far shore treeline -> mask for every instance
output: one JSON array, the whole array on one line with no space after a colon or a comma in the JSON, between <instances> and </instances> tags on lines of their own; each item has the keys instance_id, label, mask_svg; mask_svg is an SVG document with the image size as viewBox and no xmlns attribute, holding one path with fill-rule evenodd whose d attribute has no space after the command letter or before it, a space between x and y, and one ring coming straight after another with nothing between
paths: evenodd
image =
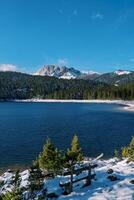
<instances>
[{"instance_id":1,"label":"far shore treeline","mask_svg":"<svg viewBox=\"0 0 134 200\"><path fill-rule=\"evenodd\" d=\"M118 86L90 80L75 79L69 80L60 79L52 77L33 76L31 75L21 73L13 72L0 72L0 100L26 99L36 98L45 99L117 99L130 100L134 99L134 81L131 81L125 84L122 84Z\"/></svg>"}]
</instances>

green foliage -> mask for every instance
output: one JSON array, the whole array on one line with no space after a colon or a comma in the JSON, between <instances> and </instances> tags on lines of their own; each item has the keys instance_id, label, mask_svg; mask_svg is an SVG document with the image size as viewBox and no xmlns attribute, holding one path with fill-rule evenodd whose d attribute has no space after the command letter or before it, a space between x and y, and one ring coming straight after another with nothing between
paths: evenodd
<instances>
[{"instance_id":1,"label":"green foliage","mask_svg":"<svg viewBox=\"0 0 134 200\"><path fill-rule=\"evenodd\" d=\"M69 149L67 151L65 159L65 167L67 167L70 171L70 179L69 192L71 193L73 190L73 177L75 164L78 162L81 162L83 160L83 156L79 143L77 135L74 135L72 139L71 145Z\"/></svg>"},{"instance_id":2,"label":"green foliage","mask_svg":"<svg viewBox=\"0 0 134 200\"><path fill-rule=\"evenodd\" d=\"M129 156L128 151L128 147L123 147L122 150L122 157L127 158Z\"/></svg>"},{"instance_id":3,"label":"green foliage","mask_svg":"<svg viewBox=\"0 0 134 200\"><path fill-rule=\"evenodd\" d=\"M39 168L39 162L38 158L32 162L32 167L37 168Z\"/></svg>"},{"instance_id":4,"label":"green foliage","mask_svg":"<svg viewBox=\"0 0 134 200\"><path fill-rule=\"evenodd\" d=\"M12 185L14 186L14 190L15 189L19 188L21 182L21 178L19 174L19 172L21 171L17 170L14 177L13 176Z\"/></svg>"},{"instance_id":5,"label":"green foliage","mask_svg":"<svg viewBox=\"0 0 134 200\"><path fill-rule=\"evenodd\" d=\"M72 138L71 146L67 151L66 157L67 159L67 163L71 165L77 164L76 163L81 161L83 160L83 156L79 143L77 135L74 135L73 140Z\"/></svg>"},{"instance_id":6,"label":"green foliage","mask_svg":"<svg viewBox=\"0 0 134 200\"><path fill-rule=\"evenodd\" d=\"M56 148L55 147L51 140L49 139L47 139L46 143L43 148L43 150L40 154L38 159L39 167L43 169L45 169L49 172L51 172L55 175L59 173L62 168L63 158L63 157L60 151Z\"/></svg>"},{"instance_id":7,"label":"green foliage","mask_svg":"<svg viewBox=\"0 0 134 200\"><path fill-rule=\"evenodd\" d=\"M28 186L30 193L30 197L33 198L36 196L36 191L41 190L43 186L43 176L42 171L38 168L37 168L34 166L32 166L29 171L30 172L29 179L29 188Z\"/></svg>"},{"instance_id":8,"label":"green foliage","mask_svg":"<svg viewBox=\"0 0 134 200\"><path fill-rule=\"evenodd\" d=\"M0 200L22 200L21 193L21 192L18 188L17 190L10 192L6 193L8 194L2 195L1 194Z\"/></svg>"},{"instance_id":9,"label":"green foliage","mask_svg":"<svg viewBox=\"0 0 134 200\"><path fill-rule=\"evenodd\" d=\"M120 154L118 150L116 148L114 151L114 155L116 158L120 158Z\"/></svg>"},{"instance_id":10,"label":"green foliage","mask_svg":"<svg viewBox=\"0 0 134 200\"><path fill-rule=\"evenodd\" d=\"M134 161L134 138L133 136L129 146L128 151L128 153L130 160Z\"/></svg>"},{"instance_id":11,"label":"green foliage","mask_svg":"<svg viewBox=\"0 0 134 200\"><path fill-rule=\"evenodd\" d=\"M29 176L29 183L28 187L29 195L28 199L35 199L37 194L37 191L42 190L42 194L37 198L39 199L44 199L46 195L47 189L43 190L44 182L43 184L44 178L42 169L44 169L51 173L51 172L55 175L61 173L64 167L68 167L71 172L71 177L70 192L72 191L73 181L73 175L74 165L78 162L82 161L83 160L83 156L79 143L77 135L74 135L73 139L72 140L70 148L67 151L65 155L61 154L61 153L54 145L50 139L47 139L46 143L43 148L43 151L40 153L38 158L33 164L29 171L30 175ZM23 199L22 196L22 191L20 188L21 178L19 174L19 171L17 171L13 178L12 182L13 188L12 192L7 193L6 195L2 195L0 196L0 200L19 200Z\"/></svg>"},{"instance_id":12,"label":"green foliage","mask_svg":"<svg viewBox=\"0 0 134 200\"><path fill-rule=\"evenodd\" d=\"M77 163L78 162L82 161L83 157L83 156L79 143L77 135L74 135L73 139L72 140L71 147L68 149L66 154L64 155L56 148L51 140L52 139L47 139L46 143L43 148L43 150L39 155L38 159L34 162L34 166L39 166L39 168L44 169L53 174L56 175L61 173L64 167L69 167Z\"/></svg>"},{"instance_id":13,"label":"green foliage","mask_svg":"<svg viewBox=\"0 0 134 200\"><path fill-rule=\"evenodd\" d=\"M130 161L134 161L134 136L133 136L130 143L127 147L122 148L122 157L125 157L129 159Z\"/></svg>"},{"instance_id":14,"label":"green foliage","mask_svg":"<svg viewBox=\"0 0 134 200\"><path fill-rule=\"evenodd\" d=\"M13 187L12 191L7 193L7 194L1 196L1 199L4 200L21 200L22 198L22 192L20 188L18 187L20 187L21 179L20 174L19 176L19 171L18 169L14 176L12 181L12 185Z\"/></svg>"},{"instance_id":15,"label":"green foliage","mask_svg":"<svg viewBox=\"0 0 134 200\"><path fill-rule=\"evenodd\" d=\"M77 79L71 80L65 80L52 77L33 76L21 73L13 72L0 72L0 100L13 99L28 99L32 98L55 99L129 99L127 100L132 99L134 98L134 82L129 83L121 85L117 87L113 85L109 85L105 83L88 80Z\"/></svg>"}]
</instances>

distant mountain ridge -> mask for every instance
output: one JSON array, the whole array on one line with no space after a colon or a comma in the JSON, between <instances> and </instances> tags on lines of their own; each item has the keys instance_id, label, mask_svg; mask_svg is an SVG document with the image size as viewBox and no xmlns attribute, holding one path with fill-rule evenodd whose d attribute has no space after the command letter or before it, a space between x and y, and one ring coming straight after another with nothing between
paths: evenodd
<instances>
[{"instance_id":1,"label":"distant mountain ridge","mask_svg":"<svg viewBox=\"0 0 134 200\"><path fill-rule=\"evenodd\" d=\"M83 72L79 70L77 70L72 67L70 68L65 66L51 65L45 65L35 73L34 74L34 75L47 76L53 76L58 78L67 79L83 78L85 78L89 76L92 77L93 75L93 77L99 73L93 72Z\"/></svg>"},{"instance_id":2,"label":"distant mountain ridge","mask_svg":"<svg viewBox=\"0 0 134 200\"><path fill-rule=\"evenodd\" d=\"M102 82L107 84L111 84L116 86L129 83L130 82L134 81L134 71L122 70L115 70L117 71L106 73L105 73L94 79L94 80L98 82Z\"/></svg>"},{"instance_id":3,"label":"distant mountain ridge","mask_svg":"<svg viewBox=\"0 0 134 200\"><path fill-rule=\"evenodd\" d=\"M134 81L134 71L124 70L122 70L120 69L113 72L105 73L101 74L97 72L90 71L84 72L71 67L72 68L65 67L67 66L49 65L45 65L35 73L33 74L35 75L44 76L48 76L55 77L63 79L78 79L93 80L96 82L103 82L109 84L115 85L116 86L133 81Z\"/></svg>"}]
</instances>

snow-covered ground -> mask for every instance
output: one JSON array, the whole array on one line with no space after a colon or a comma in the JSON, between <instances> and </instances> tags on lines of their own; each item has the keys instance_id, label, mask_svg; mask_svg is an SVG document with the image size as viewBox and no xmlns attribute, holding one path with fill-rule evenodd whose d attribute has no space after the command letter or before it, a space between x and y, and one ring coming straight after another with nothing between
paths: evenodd
<instances>
[{"instance_id":1,"label":"snow-covered ground","mask_svg":"<svg viewBox=\"0 0 134 200\"><path fill-rule=\"evenodd\" d=\"M92 185L86 188L87 187L81 189L75 188L73 193L69 197L63 198L65 197L58 198L61 199L66 199L79 200L77 199L84 200L117 200L115 199L122 200L133 200L134 198L134 184L129 183L131 182L129 181L134 180L134 163L131 163L127 164L125 160L118 162L117 163L115 159L111 159L106 161L98 161L98 166L95 170L96 175L96 179L92 181ZM107 178L109 174L107 173L108 169L113 169L114 173L110 175L114 175L119 179L116 181L111 181Z\"/></svg>"},{"instance_id":2,"label":"snow-covered ground","mask_svg":"<svg viewBox=\"0 0 134 200\"><path fill-rule=\"evenodd\" d=\"M117 200L134 200L134 162L129 162L128 164L126 160L119 161L115 158L107 160L100 160L96 161L97 166L94 170L96 175L94 180L93 178L92 183L91 185L86 187L82 187L84 183L83 181L78 182L74 184L73 192L69 195L66 195L66 196L62 194L62 190L59 185L60 180L61 181L65 181L70 177L67 177L59 176L54 179L44 180L44 187L47 187L48 191L49 192L53 192L58 195L58 200ZM9 190L10 191L12 187L10 184L12 179L13 173L6 172L1 176L0 177L0 181L4 181L4 185L0 187L0 193L4 193ZM21 187L25 187L28 183L29 170L26 170L20 174L22 179L21 183ZM117 180L116 181L112 181L107 178L109 175L116 176ZM112 174L108 174L108 172L109 168L110 169L114 170ZM82 172L84 173L80 175L83 176L87 173L86 172Z\"/></svg>"},{"instance_id":3,"label":"snow-covered ground","mask_svg":"<svg viewBox=\"0 0 134 200\"><path fill-rule=\"evenodd\" d=\"M116 104L123 105L123 108L129 111L134 111L134 100L129 101L119 100L76 100L70 99L72 100L67 100L51 99L39 99L33 98L35 99L18 100L13 100L16 102L39 102L50 103L54 102L57 103L55 102L59 103L57 102L62 103L101 103Z\"/></svg>"}]
</instances>

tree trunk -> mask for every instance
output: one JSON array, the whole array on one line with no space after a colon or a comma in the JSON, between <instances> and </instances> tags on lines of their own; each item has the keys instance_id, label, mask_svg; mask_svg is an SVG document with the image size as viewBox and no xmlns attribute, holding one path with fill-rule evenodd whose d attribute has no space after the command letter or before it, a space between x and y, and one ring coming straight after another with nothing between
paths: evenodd
<instances>
[{"instance_id":1,"label":"tree trunk","mask_svg":"<svg viewBox=\"0 0 134 200\"><path fill-rule=\"evenodd\" d=\"M70 171L71 173L70 176L71 174L70 179L70 194L73 190L73 166L71 166L71 170Z\"/></svg>"},{"instance_id":2,"label":"tree trunk","mask_svg":"<svg viewBox=\"0 0 134 200\"><path fill-rule=\"evenodd\" d=\"M91 165L89 164L88 176L86 180L86 185L85 183L86 186L91 184Z\"/></svg>"}]
</instances>

